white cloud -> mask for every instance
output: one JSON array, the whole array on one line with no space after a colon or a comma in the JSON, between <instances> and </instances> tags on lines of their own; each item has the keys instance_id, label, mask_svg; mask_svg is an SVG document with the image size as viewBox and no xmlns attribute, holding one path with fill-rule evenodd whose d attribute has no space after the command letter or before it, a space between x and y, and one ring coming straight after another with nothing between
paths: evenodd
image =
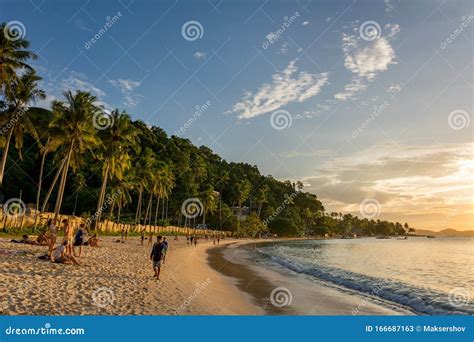
<instances>
[{"instance_id":1,"label":"white cloud","mask_svg":"<svg viewBox=\"0 0 474 342\"><path fill-rule=\"evenodd\" d=\"M283 71L278 72L272 76L272 83L262 85L254 95L248 91L244 94L243 98L233 106L233 113L240 113L238 117L241 119L246 118L250 118L274 111L291 103L298 102L303 102L319 93L328 80L328 73L314 74L301 71L299 73L296 64L296 60L292 60Z\"/></svg>"},{"instance_id":2,"label":"white cloud","mask_svg":"<svg viewBox=\"0 0 474 342\"><path fill-rule=\"evenodd\" d=\"M283 43L280 47L279 52L280 54L284 54L288 53L289 48L289 44L285 42L286 43Z\"/></svg>"},{"instance_id":3,"label":"white cloud","mask_svg":"<svg viewBox=\"0 0 474 342\"><path fill-rule=\"evenodd\" d=\"M62 80L61 87L65 90L71 90L73 91L78 90L87 91L99 98L104 97L106 93L91 83L82 79L78 78L78 74L74 74Z\"/></svg>"},{"instance_id":4,"label":"white cloud","mask_svg":"<svg viewBox=\"0 0 474 342\"><path fill-rule=\"evenodd\" d=\"M198 52L194 53L193 57L197 59L204 59L206 57L206 53L201 51L196 51Z\"/></svg>"},{"instance_id":5,"label":"white cloud","mask_svg":"<svg viewBox=\"0 0 474 342\"><path fill-rule=\"evenodd\" d=\"M398 93L401 89L401 85L399 84L391 84L388 89L388 92L393 93Z\"/></svg>"},{"instance_id":6,"label":"white cloud","mask_svg":"<svg viewBox=\"0 0 474 342\"><path fill-rule=\"evenodd\" d=\"M302 24L302 26L306 26L310 24L310 22L308 21L304 21Z\"/></svg>"},{"instance_id":7,"label":"white cloud","mask_svg":"<svg viewBox=\"0 0 474 342\"><path fill-rule=\"evenodd\" d=\"M109 83L120 89L121 92L126 93L132 92L134 89L141 85L141 82L131 80L123 79L119 79L115 80L110 80Z\"/></svg>"},{"instance_id":8,"label":"white cloud","mask_svg":"<svg viewBox=\"0 0 474 342\"><path fill-rule=\"evenodd\" d=\"M110 80L109 83L118 88L124 97L123 104L128 107L135 107L143 97L141 94L133 93L135 89L141 85L141 82L131 80L127 79L118 79L116 80Z\"/></svg>"},{"instance_id":9,"label":"white cloud","mask_svg":"<svg viewBox=\"0 0 474 342\"><path fill-rule=\"evenodd\" d=\"M343 33L342 38L342 49L345 56L344 65L347 69L353 73L352 81L344 86L344 90L334 96L336 100L345 101L354 97L358 93L367 89L369 83L373 81L378 74L385 71L393 64L397 64L395 52L389 41L396 36L400 30L399 25L386 24L385 29L389 34L370 41L363 40L359 35ZM353 31L359 31L354 26Z\"/></svg>"}]
</instances>

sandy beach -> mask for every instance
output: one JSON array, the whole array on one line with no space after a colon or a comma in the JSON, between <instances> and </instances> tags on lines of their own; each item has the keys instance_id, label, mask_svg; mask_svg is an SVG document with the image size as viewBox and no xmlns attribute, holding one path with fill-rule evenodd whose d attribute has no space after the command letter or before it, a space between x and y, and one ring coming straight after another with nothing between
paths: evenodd
<instances>
[{"instance_id":1,"label":"sandy beach","mask_svg":"<svg viewBox=\"0 0 474 342\"><path fill-rule=\"evenodd\" d=\"M208 265L206 249L213 246L211 241L205 243L203 238L196 247L187 245L184 238L180 236L180 241L170 241L170 249L159 281L152 278L153 273L149 257L150 247L146 241L145 246L141 246L138 238L129 238L125 244L115 242L115 237L103 237L102 247L96 248L84 247L80 266L56 264L36 259L46 251L46 247L10 243L4 238L0 243L0 250L23 251L29 253L24 255L0 255L0 285L2 292L0 299L0 309L2 314L11 315L193 315L246 315L263 314L262 310L251 303L247 295L238 290L235 286ZM232 241L222 241L222 246Z\"/></svg>"},{"instance_id":2,"label":"sandy beach","mask_svg":"<svg viewBox=\"0 0 474 342\"><path fill-rule=\"evenodd\" d=\"M329 315L351 314L356 306L359 314L400 314L401 312L348 293L276 272L259 266L241 246L252 242L248 240L225 240L217 247L210 241L200 240L197 246L187 244L182 236L179 241L170 240L170 247L159 282L153 278L149 257L150 245L141 246L138 237L130 238L124 244L115 242L117 237L104 237L100 248L84 247L80 266L56 264L38 259L45 251L46 247L12 243L5 239L0 240L0 251L21 252L17 255L1 254L0 286L3 290L0 299L1 314L12 315L247 315L282 314ZM270 304L271 291L280 285L291 289L293 297L292 304L281 308Z\"/></svg>"}]
</instances>

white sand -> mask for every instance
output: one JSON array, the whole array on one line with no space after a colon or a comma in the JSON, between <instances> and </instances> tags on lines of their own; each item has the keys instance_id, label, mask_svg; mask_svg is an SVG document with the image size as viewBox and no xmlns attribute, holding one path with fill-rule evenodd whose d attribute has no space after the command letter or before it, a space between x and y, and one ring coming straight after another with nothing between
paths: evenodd
<instances>
[{"instance_id":1,"label":"white sand","mask_svg":"<svg viewBox=\"0 0 474 342\"><path fill-rule=\"evenodd\" d=\"M247 296L238 290L232 283L208 266L206 249L213 243L200 240L197 247L187 246L182 236L178 243L169 238L170 249L159 281L155 280L149 256L151 245L141 246L137 237L131 238L124 244L114 242L117 238L107 237L100 248L83 247L83 255L80 260L81 266L54 264L48 261L37 260L37 256L44 254L46 247L0 242L0 249L30 251L33 255L13 256L0 255L0 314L17 315L172 315L176 314L223 315L263 314L262 310L250 302Z\"/></svg>"}]
</instances>

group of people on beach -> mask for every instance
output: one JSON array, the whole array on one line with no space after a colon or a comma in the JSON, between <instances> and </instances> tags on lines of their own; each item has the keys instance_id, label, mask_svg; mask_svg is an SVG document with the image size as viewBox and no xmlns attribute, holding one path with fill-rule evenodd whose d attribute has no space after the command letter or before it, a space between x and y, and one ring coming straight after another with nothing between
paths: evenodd
<instances>
[{"instance_id":1,"label":"group of people on beach","mask_svg":"<svg viewBox=\"0 0 474 342\"><path fill-rule=\"evenodd\" d=\"M47 230L42 233L45 243L48 247L48 255L40 257L42 259L48 259L55 263L70 264L79 265L79 259L82 254L82 245L88 245L92 247L99 247L99 240L96 233L86 240L87 229L84 223L80 223L76 230L72 223L67 219L62 220L62 229L58 229L55 219L49 219L47 223ZM56 246L59 230L62 230L64 234L64 239L61 244Z\"/></svg>"}]
</instances>

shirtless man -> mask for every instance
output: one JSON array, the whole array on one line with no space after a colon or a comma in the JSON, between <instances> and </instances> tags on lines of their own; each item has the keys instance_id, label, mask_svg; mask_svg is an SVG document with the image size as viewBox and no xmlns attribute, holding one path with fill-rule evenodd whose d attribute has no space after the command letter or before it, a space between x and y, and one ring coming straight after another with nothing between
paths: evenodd
<instances>
[{"instance_id":1,"label":"shirtless man","mask_svg":"<svg viewBox=\"0 0 474 342\"><path fill-rule=\"evenodd\" d=\"M62 222L65 235L65 239L67 242L66 250L68 255L73 255L72 244L73 246L74 229L72 225L70 224L68 219L64 219Z\"/></svg>"}]
</instances>

